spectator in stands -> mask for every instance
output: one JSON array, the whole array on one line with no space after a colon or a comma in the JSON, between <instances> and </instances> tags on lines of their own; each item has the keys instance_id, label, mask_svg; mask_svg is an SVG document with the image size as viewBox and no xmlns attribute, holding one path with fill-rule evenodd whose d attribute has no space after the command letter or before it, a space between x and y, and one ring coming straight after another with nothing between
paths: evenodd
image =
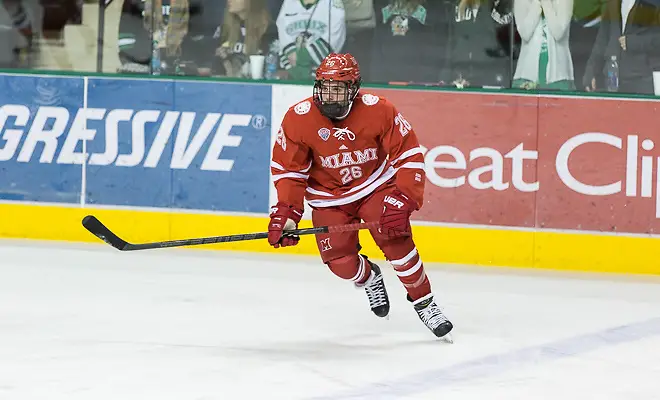
<instances>
[{"instance_id":1,"label":"spectator in stands","mask_svg":"<svg viewBox=\"0 0 660 400\"><path fill-rule=\"evenodd\" d=\"M24 4L22 0L2 0L0 3L0 36L0 68L29 68L33 66L33 61L36 49L34 38L39 32L41 20L39 20L41 8L39 4ZM67 18L63 18L60 30L67 21ZM70 4L64 4L60 6L63 9Z\"/></svg>"},{"instance_id":2,"label":"spectator in stands","mask_svg":"<svg viewBox=\"0 0 660 400\"><path fill-rule=\"evenodd\" d=\"M342 0L345 8L347 32L353 31L357 31L365 29L374 29L376 25L376 15L374 7L373 0Z\"/></svg>"},{"instance_id":3,"label":"spectator in stands","mask_svg":"<svg viewBox=\"0 0 660 400\"><path fill-rule=\"evenodd\" d=\"M220 32L226 6L226 0L191 0L189 10L189 16L188 33L182 44L183 59L186 64L182 66L194 73L196 67L198 75L207 76L212 75L212 68L215 64L216 59L215 54L216 50L220 44ZM188 67L188 61L191 65Z\"/></svg>"},{"instance_id":4,"label":"spectator in stands","mask_svg":"<svg viewBox=\"0 0 660 400\"><path fill-rule=\"evenodd\" d=\"M451 32L449 45L450 51L448 62L450 75L447 80L458 87L471 86L504 86L509 87L509 57L499 57L497 33L500 29L507 29L513 20L512 4L506 0L470 0L460 0L455 7L454 22Z\"/></svg>"},{"instance_id":5,"label":"spectator in stands","mask_svg":"<svg viewBox=\"0 0 660 400\"><path fill-rule=\"evenodd\" d=\"M573 0L514 0L514 13L518 31L522 39L522 44L514 76L513 86L517 88L571 90L575 89L573 63L569 47L570 25L573 12Z\"/></svg>"},{"instance_id":6,"label":"spectator in stands","mask_svg":"<svg viewBox=\"0 0 660 400\"><path fill-rule=\"evenodd\" d=\"M277 16L282 7L284 0L268 0L267 3L269 14L272 16Z\"/></svg>"},{"instance_id":7,"label":"spectator in stands","mask_svg":"<svg viewBox=\"0 0 660 400\"><path fill-rule=\"evenodd\" d=\"M281 63L290 79L301 80L309 80L313 79L316 68L329 53L342 51L346 37L345 9L342 0L284 0L283 4L277 19L277 26L281 51Z\"/></svg>"},{"instance_id":8,"label":"spectator in stands","mask_svg":"<svg viewBox=\"0 0 660 400\"><path fill-rule=\"evenodd\" d=\"M124 0L119 28L119 58L122 64L119 72L128 72L149 73L151 69L150 63L152 56L154 43L159 50L164 74L208 74L218 44L221 18L215 18L215 24L209 24L209 16L216 17L218 8L224 6L224 0Z\"/></svg>"},{"instance_id":9,"label":"spectator in stands","mask_svg":"<svg viewBox=\"0 0 660 400\"><path fill-rule=\"evenodd\" d=\"M650 94L654 93L652 71L660 71L660 3L656 0L610 0L603 15L601 24L595 44L588 62L583 80L583 84L586 90L593 91L601 89L597 84L597 76L603 72L607 63L612 57L616 55L619 67L619 91L631 93Z\"/></svg>"},{"instance_id":10,"label":"spectator in stands","mask_svg":"<svg viewBox=\"0 0 660 400\"><path fill-rule=\"evenodd\" d=\"M61 38L65 25L69 24L74 25L80 25L82 21L83 0L39 0L38 2L42 8L43 17L42 30L42 35L46 38ZM11 0L2 0L5 6L9 3L20 3L24 6L29 6L29 2L34 5L35 1ZM33 10L30 14L34 14Z\"/></svg>"},{"instance_id":11,"label":"spectator in stands","mask_svg":"<svg viewBox=\"0 0 660 400\"><path fill-rule=\"evenodd\" d=\"M361 67L361 73L363 81L372 81L369 72L371 63L372 47L374 36L374 31L377 21L377 14L372 0L344 0L343 3L345 8L346 22L346 41L343 52L349 53L356 57Z\"/></svg>"},{"instance_id":12,"label":"spectator in stands","mask_svg":"<svg viewBox=\"0 0 660 400\"><path fill-rule=\"evenodd\" d=\"M574 3L573 17L571 25L570 46L576 80L582 78L585 74L587 62L594 46L596 37L599 30L602 15L606 7L607 0L575 0ZM585 90L584 85L577 85L579 90Z\"/></svg>"},{"instance_id":13,"label":"spectator in stands","mask_svg":"<svg viewBox=\"0 0 660 400\"><path fill-rule=\"evenodd\" d=\"M377 21L372 47L371 63L368 73L371 80L379 82L385 82L439 84L447 55L447 37L453 14L453 5L448 2L436 0L374 0L374 8L376 9Z\"/></svg>"},{"instance_id":14,"label":"spectator in stands","mask_svg":"<svg viewBox=\"0 0 660 400\"><path fill-rule=\"evenodd\" d=\"M182 55L182 43L188 32L188 26L190 15L189 5L188 0L171 0L168 9L167 4L163 4L163 0L145 0L145 12L143 20L145 29L153 32L154 40L161 48L165 50L165 56L171 58Z\"/></svg>"},{"instance_id":15,"label":"spectator in stands","mask_svg":"<svg viewBox=\"0 0 660 400\"><path fill-rule=\"evenodd\" d=\"M221 61L217 74L232 77L249 77L249 56L258 54L267 55L270 44L277 39L277 33L268 9L267 0L228 0L227 7L224 14L224 20L221 30L221 45L217 50L216 54Z\"/></svg>"}]
</instances>

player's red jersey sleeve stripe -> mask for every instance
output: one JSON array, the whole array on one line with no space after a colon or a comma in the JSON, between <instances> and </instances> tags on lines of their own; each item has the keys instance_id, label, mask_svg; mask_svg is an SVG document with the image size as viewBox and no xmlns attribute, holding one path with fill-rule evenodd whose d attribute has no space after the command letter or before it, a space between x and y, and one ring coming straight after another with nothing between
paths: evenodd
<instances>
[{"instance_id":1,"label":"player's red jersey sleeve stripe","mask_svg":"<svg viewBox=\"0 0 660 400\"><path fill-rule=\"evenodd\" d=\"M424 165L423 150L420 145L411 149L405 151L395 159L391 162L392 166L396 169L403 168L420 169L424 170Z\"/></svg>"},{"instance_id":2,"label":"player's red jersey sleeve stripe","mask_svg":"<svg viewBox=\"0 0 660 400\"><path fill-rule=\"evenodd\" d=\"M273 181L276 182L281 179L287 178L300 179L305 181L310 177L307 173L311 167L311 161L307 168L297 171L290 171L286 169L276 162L272 160L271 165L271 172L273 176Z\"/></svg>"}]
</instances>

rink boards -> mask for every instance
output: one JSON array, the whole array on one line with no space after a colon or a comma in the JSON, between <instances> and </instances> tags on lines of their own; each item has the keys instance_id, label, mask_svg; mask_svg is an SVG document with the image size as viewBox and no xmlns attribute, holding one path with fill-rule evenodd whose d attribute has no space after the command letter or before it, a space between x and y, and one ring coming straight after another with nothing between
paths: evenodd
<instances>
[{"instance_id":1,"label":"rink boards","mask_svg":"<svg viewBox=\"0 0 660 400\"><path fill-rule=\"evenodd\" d=\"M104 77L5 75L0 76L0 193L0 237L97 242L80 224L83 216L93 213L125 239L134 242L265 231L269 206L276 200L269 172L269 156L279 124L288 107L309 95L310 86L168 80L114 79ZM414 232L419 251L427 262L437 262L628 273L660 274L656 233L660 227L658 124L654 124L658 101L635 99L536 96L492 93L366 89L391 100L416 130L425 153L427 179L424 208L414 215ZM208 246L203 248L266 252L273 251L263 240ZM317 254L315 241L307 236L297 247L276 252ZM363 250L377 258L383 256L363 231ZM301 226L310 226L307 214Z\"/></svg>"},{"instance_id":2,"label":"rink boards","mask_svg":"<svg viewBox=\"0 0 660 400\"><path fill-rule=\"evenodd\" d=\"M535 231L498 228L455 227L414 225L413 230L419 252L427 262L507 266L622 273L660 274L657 252L658 246L656 238L564 232ZM0 237L99 242L79 224L86 214L95 214L126 241L138 242L266 231L268 219L264 217L234 216L227 215L144 211L15 204L0 204L0 211L4 217L0 229ZM263 241L250 241L201 246L206 249L249 251L297 254L317 254L316 242L307 236L294 248L273 250ZM361 237L364 253L382 259L382 255L366 232ZM312 226L308 221L303 221L301 227Z\"/></svg>"}]
</instances>

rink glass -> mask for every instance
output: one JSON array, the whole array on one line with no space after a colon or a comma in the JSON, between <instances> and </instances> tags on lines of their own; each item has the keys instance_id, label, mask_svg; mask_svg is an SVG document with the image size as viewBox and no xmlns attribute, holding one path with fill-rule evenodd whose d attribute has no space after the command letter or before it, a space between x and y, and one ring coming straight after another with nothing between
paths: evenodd
<instances>
[{"instance_id":1,"label":"rink glass","mask_svg":"<svg viewBox=\"0 0 660 400\"><path fill-rule=\"evenodd\" d=\"M311 82L318 59L331 49L352 53L360 63L365 84L467 90L553 91L567 94L583 91L594 74L597 91L606 92L606 55L601 62L590 66L593 74L585 73L600 25L599 16L605 5L603 0L574 3L572 15L566 11L559 22L565 26L568 40L549 45L554 33L544 16L538 18L538 26L517 26L516 19L527 6L526 0L521 0L517 10L512 0L438 2L425 0L323 0L312 6L313 15L300 20L284 20L282 9L293 10L309 0L220 0L84 0L46 1L6 0L0 8L0 18L12 22L13 28L3 30L2 69L16 72L37 71L157 76L183 76L210 79L253 80L248 66L249 54L266 55L264 81ZM644 73L643 84L619 91L623 95L653 94L653 70ZM660 30L660 18L652 18L659 9L650 7L637 12L641 22L651 25L646 28ZM540 49L529 45L521 38L530 32L541 37ZM558 69L568 71L570 76L557 76L555 81L539 75ZM543 0L544 7L569 7L558 0ZM651 64L660 58L657 53L642 58ZM273 49L286 50L286 54L269 54ZM569 46L568 54L553 49ZM526 64L518 65L522 53ZM247 21L241 30L241 17ZM660 52L651 47L648 52Z\"/></svg>"}]
</instances>

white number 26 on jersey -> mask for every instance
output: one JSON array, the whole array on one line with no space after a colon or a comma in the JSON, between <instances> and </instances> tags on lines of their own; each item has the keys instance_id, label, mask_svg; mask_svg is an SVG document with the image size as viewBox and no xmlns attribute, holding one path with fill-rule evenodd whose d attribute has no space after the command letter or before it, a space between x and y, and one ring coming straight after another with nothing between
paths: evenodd
<instances>
[{"instance_id":1,"label":"white number 26 on jersey","mask_svg":"<svg viewBox=\"0 0 660 400\"><path fill-rule=\"evenodd\" d=\"M347 167L340 170L339 172L342 178L342 184L346 184L356 179L360 179L363 175L362 170L359 166L353 166L351 167Z\"/></svg>"},{"instance_id":2,"label":"white number 26 on jersey","mask_svg":"<svg viewBox=\"0 0 660 400\"><path fill-rule=\"evenodd\" d=\"M399 114L394 118L395 125L398 126L402 137L404 137L409 133L412 128L409 122L403 117L401 113L397 113Z\"/></svg>"}]
</instances>

